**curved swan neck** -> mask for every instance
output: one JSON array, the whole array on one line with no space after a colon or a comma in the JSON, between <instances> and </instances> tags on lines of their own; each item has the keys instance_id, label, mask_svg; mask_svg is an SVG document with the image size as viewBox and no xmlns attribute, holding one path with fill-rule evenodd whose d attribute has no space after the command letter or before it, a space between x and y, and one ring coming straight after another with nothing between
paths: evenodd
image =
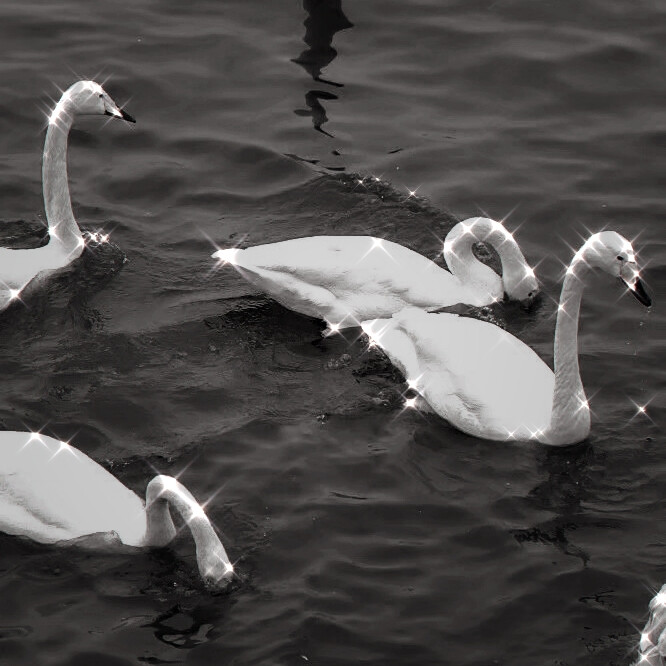
<instances>
[{"instance_id":1,"label":"curved swan neck","mask_svg":"<svg viewBox=\"0 0 666 666\"><path fill-rule=\"evenodd\" d=\"M499 222L486 218L474 218L474 219L460 223L453 228L446 237L444 245L444 256L450 270L460 281L463 285L472 284L490 294L492 300L499 300L504 296L503 280L488 266L479 261L472 251L473 244L480 242L486 242L498 251L504 271L515 258L524 261L516 244L508 241L511 237L509 233ZM513 257L517 250L519 256Z\"/></svg>"},{"instance_id":2,"label":"curved swan neck","mask_svg":"<svg viewBox=\"0 0 666 666\"><path fill-rule=\"evenodd\" d=\"M585 278L590 269L583 256L578 253L567 270L563 284L557 314L554 345L554 369L555 379L551 420L549 429L553 444L557 444L560 439L569 443L583 439L590 431L590 413L580 374L578 355L578 327L581 302Z\"/></svg>"},{"instance_id":3,"label":"curved swan neck","mask_svg":"<svg viewBox=\"0 0 666 666\"><path fill-rule=\"evenodd\" d=\"M157 475L148 485L146 492L147 531L145 546L164 546L174 538L176 532L168 507L176 509L190 530L195 542L198 566L203 578L216 582L233 574L233 568L225 550L203 509L187 489L172 476Z\"/></svg>"},{"instance_id":4,"label":"curved swan neck","mask_svg":"<svg viewBox=\"0 0 666 666\"><path fill-rule=\"evenodd\" d=\"M48 244L57 246L70 260L80 255L83 249L83 237L73 215L68 183L67 162L67 147L69 132L73 122L73 113L65 106L58 115L50 119L45 141L42 168L43 192L46 216L49 226L50 240Z\"/></svg>"}]
</instances>

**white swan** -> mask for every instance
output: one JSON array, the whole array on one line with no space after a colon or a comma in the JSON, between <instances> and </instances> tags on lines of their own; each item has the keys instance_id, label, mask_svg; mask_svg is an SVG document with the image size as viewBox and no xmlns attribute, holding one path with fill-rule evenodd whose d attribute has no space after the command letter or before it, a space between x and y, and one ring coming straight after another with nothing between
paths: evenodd
<instances>
[{"instance_id":1,"label":"white swan","mask_svg":"<svg viewBox=\"0 0 666 666\"><path fill-rule=\"evenodd\" d=\"M286 307L301 313L326 320L331 331L357 326L365 319L389 316L407 306L435 309L461 303L476 306L486 305L500 300L506 292L509 298L520 300L532 299L538 291L538 283L514 238L499 222L486 218L471 218L456 225L445 238L443 253L451 273L423 256L394 242L367 236L321 236L300 238L242 249L235 248L219 250L212 255L222 263L233 265L243 277ZM496 248L502 262L503 278L473 256L472 246L480 240Z\"/></svg>"},{"instance_id":2,"label":"white swan","mask_svg":"<svg viewBox=\"0 0 666 666\"><path fill-rule=\"evenodd\" d=\"M632 245L616 232L607 231L592 235L575 255L564 279L555 328L554 357L555 373L526 345L507 332L489 323L446 313L432 314L410 308L388 319L363 322L363 329L403 372L410 383L438 414L466 433L491 440L534 440L553 445L566 445L581 441L590 433L590 414L578 367L577 334L580 305L585 280L591 268L596 267L624 281L639 301L648 306L652 304L641 283Z\"/></svg>"},{"instance_id":3,"label":"white swan","mask_svg":"<svg viewBox=\"0 0 666 666\"><path fill-rule=\"evenodd\" d=\"M16 432L0 432L0 531L14 535L21 535L42 543L65 545L72 543L110 549L121 545L137 547L164 546L174 538L176 532L169 510L170 505L178 511L191 531L195 542L198 567L203 579L210 584L222 587L233 575L233 566L203 509L185 487L173 477L158 475L147 485L145 506L139 497L93 460L69 444L38 433Z\"/></svg>"},{"instance_id":4,"label":"white swan","mask_svg":"<svg viewBox=\"0 0 666 666\"><path fill-rule=\"evenodd\" d=\"M650 616L641 634L639 646L639 659L635 664L646 666L661 666L663 663L662 658L666 659L666 585L664 585L659 592L654 596L649 605Z\"/></svg>"},{"instance_id":5,"label":"white swan","mask_svg":"<svg viewBox=\"0 0 666 666\"><path fill-rule=\"evenodd\" d=\"M41 278L56 270L64 267L80 256L85 245L85 240L75 220L72 210L68 184L67 167L67 146L69 131L77 115L107 115L135 123L130 115L118 107L100 85L92 81L79 81L66 90L50 115L44 148L42 170L44 203L50 238L48 244L39 248L14 250L0 247L0 311L21 296L22 291L36 278Z\"/></svg>"}]
</instances>

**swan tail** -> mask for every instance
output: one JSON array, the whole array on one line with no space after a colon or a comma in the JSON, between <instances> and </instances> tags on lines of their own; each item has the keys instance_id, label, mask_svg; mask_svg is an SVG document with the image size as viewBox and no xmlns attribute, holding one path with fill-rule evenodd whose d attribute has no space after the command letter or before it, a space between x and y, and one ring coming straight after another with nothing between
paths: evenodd
<instances>
[{"instance_id":1,"label":"swan tail","mask_svg":"<svg viewBox=\"0 0 666 666\"><path fill-rule=\"evenodd\" d=\"M230 248L228 249L221 249L212 254L212 258L218 259L219 262L224 265L230 264L235 266L237 263L237 256L240 251L238 248Z\"/></svg>"}]
</instances>

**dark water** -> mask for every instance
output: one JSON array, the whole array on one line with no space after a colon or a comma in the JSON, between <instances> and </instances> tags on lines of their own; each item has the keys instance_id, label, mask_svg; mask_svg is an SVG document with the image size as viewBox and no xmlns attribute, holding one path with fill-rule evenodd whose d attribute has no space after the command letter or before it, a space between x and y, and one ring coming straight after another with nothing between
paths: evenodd
<instances>
[{"instance_id":1,"label":"dark water","mask_svg":"<svg viewBox=\"0 0 666 666\"><path fill-rule=\"evenodd\" d=\"M515 0L315 2L153 2L4 2L0 8L0 194L3 244L25 231L37 244L42 213L40 167L45 112L53 97L79 77L95 78L138 119L135 126L83 118L71 134L69 166L75 213L84 228L109 230L116 246L87 252L70 274L0 316L0 425L7 429L36 428L69 439L141 494L154 471L177 473L200 500L215 496L207 507L244 579L230 595L210 595L198 582L192 544L183 535L172 550L127 557L64 552L0 535L0 662L11 664L453 664L457 666L629 664L652 592L666 580L665 461L663 450L666 250L663 191L666 89L663 78L666 10L660 2L618 0L538 3ZM649 313L602 276L592 281L585 295L581 325L581 367L595 415L588 442L561 451L533 445L489 443L462 435L437 418L399 410L400 382L353 337L321 339L319 323L286 311L258 294L231 271L212 271L213 244L266 242L319 233L377 233L434 257L453 220L481 212L507 220L543 282L545 296L535 313L501 308L491 314L550 360L558 279L580 237L606 226L634 239L655 304ZM372 187L357 180L374 175L388 184ZM650 405L640 416L632 402Z\"/></svg>"}]
</instances>

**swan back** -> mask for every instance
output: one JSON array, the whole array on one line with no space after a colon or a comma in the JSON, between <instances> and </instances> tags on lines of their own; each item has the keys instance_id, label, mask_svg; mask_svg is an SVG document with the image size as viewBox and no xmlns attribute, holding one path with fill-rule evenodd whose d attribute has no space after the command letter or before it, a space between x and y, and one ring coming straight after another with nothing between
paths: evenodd
<instances>
[{"instance_id":1,"label":"swan back","mask_svg":"<svg viewBox=\"0 0 666 666\"><path fill-rule=\"evenodd\" d=\"M374 339L398 365L408 370L407 378L436 412L467 433L491 439L536 439L549 427L554 383L553 373L533 350L505 331L490 323L446 313L428 313L409 307L390 319L364 323L364 329L381 332Z\"/></svg>"},{"instance_id":2,"label":"swan back","mask_svg":"<svg viewBox=\"0 0 666 666\"><path fill-rule=\"evenodd\" d=\"M437 264L410 249L390 241L367 236L318 236L300 238L238 250L220 250L212 256L235 266L241 275L289 308L308 315L322 318L341 326L359 326L361 319L389 315L409 305L426 308L441 307L475 300L475 292Z\"/></svg>"},{"instance_id":3,"label":"swan back","mask_svg":"<svg viewBox=\"0 0 666 666\"><path fill-rule=\"evenodd\" d=\"M0 530L11 534L22 535L44 544L79 538L90 534L115 532L124 544L135 546L142 545L146 531L146 517L143 503L140 498L99 465L76 448L45 435L22 432L1 432L0 437Z\"/></svg>"},{"instance_id":4,"label":"swan back","mask_svg":"<svg viewBox=\"0 0 666 666\"><path fill-rule=\"evenodd\" d=\"M367 236L316 236L295 239L251 247L236 254L234 264L249 270L261 268L281 273L286 273L296 276L301 280L335 291L355 290L359 288L380 292L384 288L391 287L400 292L407 292L412 289L415 278L427 279L429 270L435 273L439 267L416 252L391 241Z\"/></svg>"}]
</instances>

